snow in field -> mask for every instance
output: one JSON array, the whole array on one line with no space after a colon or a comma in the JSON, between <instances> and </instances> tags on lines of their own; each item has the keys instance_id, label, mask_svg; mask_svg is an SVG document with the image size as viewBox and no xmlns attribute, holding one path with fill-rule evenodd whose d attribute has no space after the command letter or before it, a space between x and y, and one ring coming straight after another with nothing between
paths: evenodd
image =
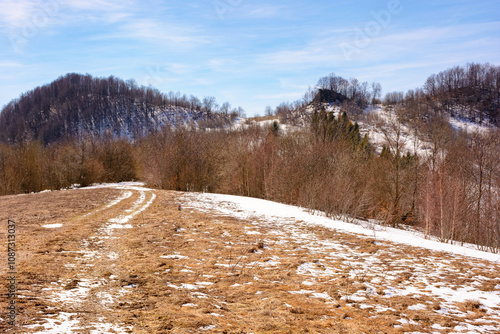
<instances>
[{"instance_id":1,"label":"snow in field","mask_svg":"<svg viewBox=\"0 0 500 334\"><path fill-rule=\"evenodd\" d=\"M196 197L190 199L190 206L208 209L214 209L225 214L245 219L252 219L252 217L274 221L301 221L307 224L316 225L337 230L373 237L377 240L383 240L418 247L470 257L492 261L500 263L500 254L495 254L481 251L471 248L472 246L467 247L439 242L435 240L425 239L422 233L415 231L407 231L388 227L368 222L357 221L357 224L348 223L326 217L324 214L311 214L305 209L298 207L255 198L217 194L197 194ZM185 196L195 196L189 194Z\"/></svg>"},{"instance_id":2,"label":"snow in field","mask_svg":"<svg viewBox=\"0 0 500 334\"><path fill-rule=\"evenodd\" d=\"M44 225L41 227L48 228L59 228L63 226L63 224L46 224L48 225Z\"/></svg>"},{"instance_id":3,"label":"snow in field","mask_svg":"<svg viewBox=\"0 0 500 334\"><path fill-rule=\"evenodd\" d=\"M340 291L342 302L356 304L361 310L369 310L373 317L382 316L387 312L396 312L395 305L400 309L403 300L407 302L406 312L420 312L454 318L456 322L446 329L454 333L498 333L500 329L498 324L500 317L500 285L494 286L498 265L489 265L476 259L499 262L500 255L480 251L471 248L441 243L434 240L427 240L419 233L389 228L365 222L351 224L329 218L322 214L312 214L303 208L253 198L216 194L198 194L184 194L184 207L217 213L242 219L249 222L257 229L265 227L268 233L281 236L283 243L291 243L298 249L307 249L317 260L304 262L297 266L296 273L304 277L298 289L292 289L287 293L323 300L326 305L336 303L334 296L324 291L322 285L342 278L362 282L363 287L356 292ZM368 240L374 245L389 246L372 253L359 252L356 246L345 244L340 240L319 238L317 233L308 231L307 227L316 226L357 235ZM415 255L394 252L394 247L387 242L415 246ZM418 328L419 324L402 311L397 328L409 324ZM483 317L474 321L471 310L463 310L466 304L478 305ZM295 254L286 252L282 258L276 257L258 264L264 266L279 265L280 261ZM477 269L474 273L464 268L461 263ZM221 268L229 265L225 263L216 263ZM255 234L249 227L246 234ZM427 254L423 249L432 251ZM255 266L253 262L246 266ZM492 287L485 289L486 284ZM438 330L443 328L433 327Z\"/></svg>"}]
</instances>

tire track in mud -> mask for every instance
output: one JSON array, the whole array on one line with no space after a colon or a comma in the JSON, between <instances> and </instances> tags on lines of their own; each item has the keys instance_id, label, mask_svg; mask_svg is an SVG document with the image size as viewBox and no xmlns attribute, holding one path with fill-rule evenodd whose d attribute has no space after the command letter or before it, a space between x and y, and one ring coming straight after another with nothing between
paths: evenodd
<instances>
[{"instance_id":1,"label":"tire track in mud","mask_svg":"<svg viewBox=\"0 0 500 334\"><path fill-rule=\"evenodd\" d=\"M42 288L43 296L39 297L60 306L42 318L44 322L24 327L30 332L44 333L132 333L132 327L122 324L118 316L114 315L111 308L117 298L130 292L130 286L123 286L117 278L121 276L120 262L123 251L120 247L121 230L133 228L133 220L150 206L156 198L156 194L150 189L145 188L138 184L119 184L104 186L123 190L120 196L106 205L102 208L92 211L82 216L97 223L90 234L80 240L78 251L67 251L73 258L64 264L61 270L69 272L68 278Z\"/></svg>"}]
</instances>

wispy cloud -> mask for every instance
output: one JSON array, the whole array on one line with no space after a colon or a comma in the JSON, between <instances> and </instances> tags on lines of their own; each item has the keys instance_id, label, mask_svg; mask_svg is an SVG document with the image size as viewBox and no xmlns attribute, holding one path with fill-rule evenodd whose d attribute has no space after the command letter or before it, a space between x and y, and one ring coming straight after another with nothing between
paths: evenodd
<instances>
[{"instance_id":1,"label":"wispy cloud","mask_svg":"<svg viewBox=\"0 0 500 334\"><path fill-rule=\"evenodd\" d=\"M248 6L245 11L245 16L256 19L267 18L271 18L283 15L283 13L286 9L287 8L283 6L273 5L266 5L259 4L255 5L252 5L252 7ZM257 6L257 8L251 8L254 7Z\"/></svg>"},{"instance_id":2,"label":"wispy cloud","mask_svg":"<svg viewBox=\"0 0 500 334\"><path fill-rule=\"evenodd\" d=\"M66 6L72 9L77 10L85 10L105 12L117 12L136 5L133 1L127 0L116 1L106 0L57 0L62 2Z\"/></svg>"},{"instance_id":3,"label":"wispy cloud","mask_svg":"<svg viewBox=\"0 0 500 334\"><path fill-rule=\"evenodd\" d=\"M0 61L0 68L3 67L11 68L16 67L23 67L24 65L18 62L10 61Z\"/></svg>"},{"instance_id":4,"label":"wispy cloud","mask_svg":"<svg viewBox=\"0 0 500 334\"><path fill-rule=\"evenodd\" d=\"M202 35L201 31L197 31L195 28L182 26L178 25L144 19L136 19L123 25L122 29L126 36L151 41L149 42L173 43L179 46L193 46L207 43L207 42Z\"/></svg>"},{"instance_id":5,"label":"wispy cloud","mask_svg":"<svg viewBox=\"0 0 500 334\"><path fill-rule=\"evenodd\" d=\"M112 22L129 17L134 5L132 1L124 0L119 2L104 0L2 0L0 3L0 26L5 29L22 29L31 26L39 27L41 25L57 24L61 25L75 23L84 20L88 20L93 17L97 17L104 22L108 21Z\"/></svg>"},{"instance_id":6,"label":"wispy cloud","mask_svg":"<svg viewBox=\"0 0 500 334\"><path fill-rule=\"evenodd\" d=\"M27 22L32 20L38 16L43 12L43 6L40 6L38 1L30 0L5 0L0 3L0 26L4 28L13 29L25 27Z\"/></svg>"}]
</instances>

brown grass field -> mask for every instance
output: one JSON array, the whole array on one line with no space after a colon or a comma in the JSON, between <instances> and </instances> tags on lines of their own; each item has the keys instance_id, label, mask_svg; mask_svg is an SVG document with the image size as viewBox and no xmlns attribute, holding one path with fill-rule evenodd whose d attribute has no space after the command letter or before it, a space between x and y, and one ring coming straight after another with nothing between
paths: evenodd
<instances>
[{"instance_id":1,"label":"brown grass field","mask_svg":"<svg viewBox=\"0 0 500 334\"><path fill-rule=\"evenodd\" d=\"M48 192L36 194L0 197L0 270L1 276L0 333L308 333L459 333L462 325L484 326L486 333L500 333L500 306L484 308L479 299L456 304L450 312L449 301L435 296L429 288L444 286L456 291L474 285L479 291L496 293L500 292L500 265L386 242L375 242L371 239L298 223L292 227L276 226L263 221L246 220L191 208L184 193L153 190L121 189L112 187ZM17 315L15 327L7 324L7 219L16 221ZM406 289L411 286L415 291L391 295L392 289ZM324 246L333 242L342 246L343 252ZM136 211L147 202L152 203L140 213ZM46 224L63 224L57 228L45 228ZM120 197L121 201L110 207L110 202ZM129 214L128 221L119 220Z\"/></svg>"}]
</instances>

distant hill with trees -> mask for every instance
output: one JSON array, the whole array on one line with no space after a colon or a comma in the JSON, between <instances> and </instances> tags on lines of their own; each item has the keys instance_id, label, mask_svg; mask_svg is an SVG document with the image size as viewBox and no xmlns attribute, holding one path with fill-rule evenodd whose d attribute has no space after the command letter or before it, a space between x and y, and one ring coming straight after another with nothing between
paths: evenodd
<instances>
[{"instance_id":1,"label":"distant hill with trees","mask_svg":"<svg viewBox=\"0 0 500 334\"><path fill-rule=\"evenodd\" d=\"M87 75L72 73L63 76L51 83L34 89L24 94L4 107L0 115L0 142L12 143L30 140L38 140L45 144L61 140L90 134L100 136L105 135L133 139L155 131L167 125L174 125L194 123L198 125L228 124L239 113L243 112L242 108L234 109L226 102L219 108L214 97L206 97L201 100L194 96L188 96L172 92L164 94L151 87L138 86L133 80L125 81L112 76L107 78L97 78Z\"/></svg>"},{"instance_id":2,"label":"distant hill with trees","mask_svg":"<svg viewBox=\"0 0 500 334\"><path fill-rule=\"evenodd\" d=\"M489 64L483 64L471 63L464 66L455 66L439 73L429 76L423 88L425 94L441 108L452 116L479 122L487 121L492 124L498 126L500 125L500 66L496 66Z\"/></svg>"}]
</instances>

